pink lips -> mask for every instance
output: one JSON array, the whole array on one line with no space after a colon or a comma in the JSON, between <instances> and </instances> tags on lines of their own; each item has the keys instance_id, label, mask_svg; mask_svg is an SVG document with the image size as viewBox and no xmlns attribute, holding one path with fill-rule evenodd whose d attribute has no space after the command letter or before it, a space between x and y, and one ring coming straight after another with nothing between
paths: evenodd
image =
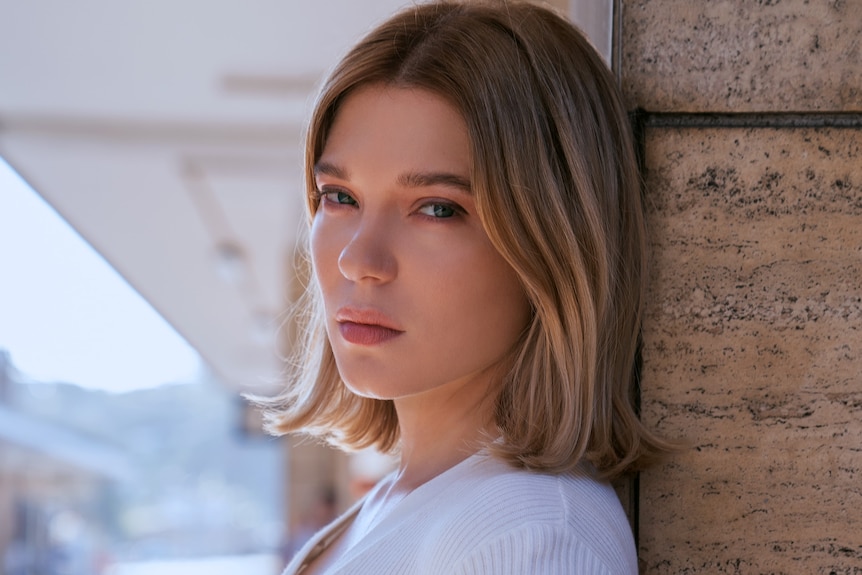
<instances>
[{"instance_id":1,"label":"pink lips","mask_svg":"<svg viewBox=\"0 0 862 575\"><path fill-rule=\"evenodd\" d=\"M344 340L352 344L368 346L378 345L395 338L405 332L396 328L393 323L383 314L375 310L368 309L340 308L336 314L335 318L338 323L340 333Z\"/></svg>"}]
</instances>

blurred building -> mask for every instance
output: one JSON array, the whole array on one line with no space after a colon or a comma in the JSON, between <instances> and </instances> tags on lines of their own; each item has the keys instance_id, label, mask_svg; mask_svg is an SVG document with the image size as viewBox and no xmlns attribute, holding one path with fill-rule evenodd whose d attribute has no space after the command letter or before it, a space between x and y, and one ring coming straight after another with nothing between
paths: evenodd
<instances>
[{"instance_id":1,"label":"blurred building","mask_svg":"<svg viewBox=\"0 0 862 575\"><path fill-rule=\"evenodd\" d=\"M45 573L91 574L97 572L100 552L100 527L105 518L99 516L103 498L113 482L129 475L130 467L122 452L97 440L85 437L74 431L17 411L8 402L14 375L7 352L0 350L0 560L0 575L34 575Z\"/></svg>"}]
</instances>

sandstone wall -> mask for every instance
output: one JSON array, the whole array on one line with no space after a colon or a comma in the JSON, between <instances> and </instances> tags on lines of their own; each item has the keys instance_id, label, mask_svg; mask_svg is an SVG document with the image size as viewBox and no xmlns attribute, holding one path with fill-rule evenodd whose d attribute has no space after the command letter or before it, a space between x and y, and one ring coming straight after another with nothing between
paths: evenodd
<instances>
[{"instance_id":1,"label":"sandstone wall","mask_svg":"<svg viewBox=\"0 0 862 575\"><path fill-rule=\"evenodd\" d=\"M644 333L642 417L667 435L690 439L693 448L641 476L638 495L640 556L644 573L862 574L862 87L862 3L858 0L727 0L688 2L680 0L621 0L618 61L622 84L632 107L644 108L642 135L653 263Z\"/></svg>"}]
</instances>

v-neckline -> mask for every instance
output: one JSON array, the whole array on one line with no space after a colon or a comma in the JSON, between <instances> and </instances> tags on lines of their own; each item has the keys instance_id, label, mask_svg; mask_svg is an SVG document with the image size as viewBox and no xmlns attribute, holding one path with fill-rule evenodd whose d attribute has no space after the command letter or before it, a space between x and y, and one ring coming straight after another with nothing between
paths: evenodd
<instances>
[{"instance_id":1,"label":"v-neckline","mask_svg":"<svg viewBox=\"0 0 862 575\"><path fill-rule=\"evenodd\" d=\"M313 537L302 549L308 549L295 571L284 573L288 575L301 575L306 568L343 536L348 535L348 531L354 524L367 501L381 490L385 484L390 484L397 472L395 471L386 476L370 491L355 503L336 520ZM489 457L487 450L481 449L407 493L378 521L374 523L359 541L363 540L372 535L381 536L381 532L388 532L390 523L403 514L405 510L412 508L411 502L446 479L451 477L479 457ZM344 550L343 554L331 563L330 568L341 565L355 556L354 551L359 547L358 543Z\"/></svg>"}]
</instances>

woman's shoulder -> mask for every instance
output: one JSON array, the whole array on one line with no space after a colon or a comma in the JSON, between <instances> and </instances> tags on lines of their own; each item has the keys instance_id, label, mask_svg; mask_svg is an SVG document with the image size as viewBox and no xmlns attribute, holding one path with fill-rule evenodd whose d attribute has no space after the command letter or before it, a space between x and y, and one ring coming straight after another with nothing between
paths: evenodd
<instances>
[{"instance_id":1,"label":"woman's shoulder","mask_svg":"<svg viewBox=\"0 0 862 575\"><path fill-rule=\"evenodd\" d=\"M496 525L505 526L533 521L575 526L584 522L593 527L596 516L612 519L620 519L627 523L619 501L612 487L607 483L599 479L588 465L581 465L571 473L555 474L538 472L515 468L490 456L482 455L472 458L468 465L446 490L447 505L460 516L479 517L493 517Z\"/></svg>"},{"instance_id":2,"label":"woman's shoulder","mask_svg":"<svg viewBox=\"0 0 862 575\"><path fill-rule=\"evenodd\" d=\"M551 571L562 562L571 562L575 555L608 566L609 572L631 572L617 567L636 565L634 545L629 525L615 492L608 484L597 479L587 466L582 466L571 473L557 475L514 468L489 456L474 457L445 491L445 500L437 502L430 516L430 532L425 540L437 558L445 557L449 565L474 561L489 562L496 556L501 561L514 561L517 555L534 567L540 559L550 561Z\"/></svg>"}]
</instances>

